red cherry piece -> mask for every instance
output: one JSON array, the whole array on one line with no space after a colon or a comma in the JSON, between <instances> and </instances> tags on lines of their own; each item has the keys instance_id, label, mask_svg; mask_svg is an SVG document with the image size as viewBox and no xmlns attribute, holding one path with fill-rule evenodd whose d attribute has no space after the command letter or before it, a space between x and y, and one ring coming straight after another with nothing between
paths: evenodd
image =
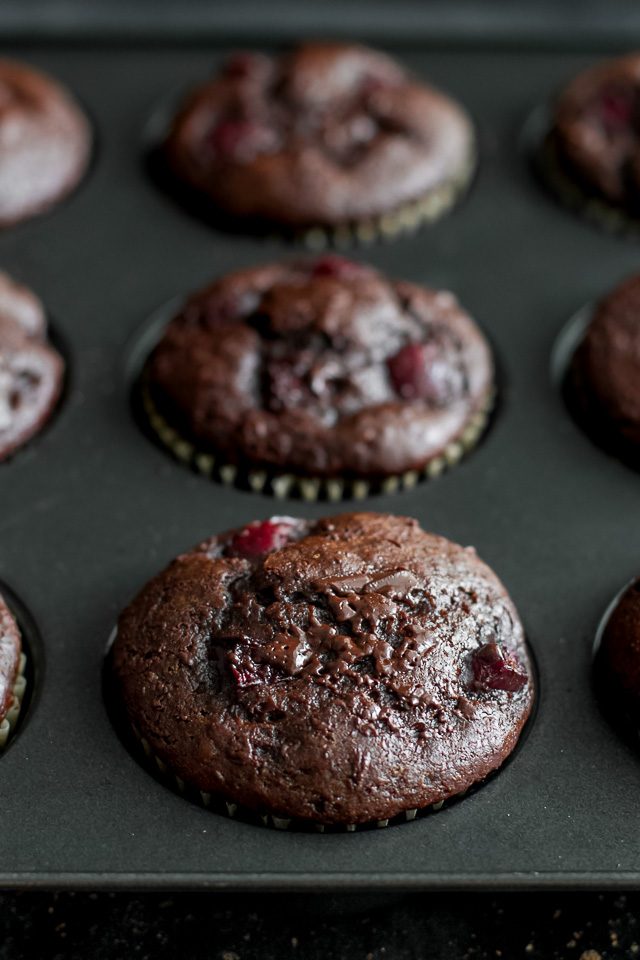
<instances>
[{"instance_id":1,"label":"red cherry piece","mask_svg":"<svg viewBox=\"0 0 640 960\"><path fill-rule=\"evenodd\" d=\"M435 341L422 344L409 344L386 361L393 386L397 394L405 399L422 399L434 402L446 400L455 388L458 377L456 372L442 355L442 350Z\"/></svg>"},{"instance_id":2,"label":"red cherry piece","mask_svg":"<svg viewBox=\"0 0 640 960\"><path fill-rule=\"evenodd\" d=\"M612 88L601 92L595 103L595 112L598 120L609 134L623 132L632 126L634 110L634 95L632 90Z\"/></svg>"},{"instance_id":3,"label":"red cherry piece","mask_svg":"<svg viewBox=\"0 0 640 960\"><path fill-rule=\"evenodd\" d=\"M287 521L265 521L250 524L237 533L232 539L225 552L227 556L248 559L256 559L284 546L289 540L292 527L291 523Z\"/></svg>"},{"instance_id":4,"label":"red cherry piece","mask_svg":"<svg viewBox=\"0 0 640 960\"><path fill-rule=\"evenodd\" d=\"M331 277L339 279L348 279L356 276L362 273L366 270L362 265L337 255L328 255L317 259L311 266L313 277Z\"/></svg>"},{"instance_id":5,"label":"red cherry piece","mask_svg":"<svg viewBox=\"0 0 640 960\"><path fill-rule=\"evenodd\" d=\"M476 685L489 689L516 692L526 686L528 679L527 675L523 672L514 656L497 643L487 643L474 652L472 660L473 677Z\"/></svg>"},{"instance_id":6,"label":"red cherry piece","mask_svg":"<svg viewBox=\"0 0 640 960\"><path fill-rule=\"evenodd\" d=\"M261 683L273 683L280 678L280 673L268 664L256 664L244 658L241 666L230 665L231 672L235 679L237 687L240 689Z\"/></svg>"},{"instance_id":7,"label":"red cherry piece","mask_svg":"<svg viewBox=\"0 0 640 960\"><path fill-rule=\"evenodd\" d=\"M253 159L257 154L270 152L275 148L277 140L275 132L269 127L258 122L247 120L222 120L213 129L210 136L210 142L216 154L222 159L226 160L245 161Z\"/></svg>"}]
</instances>

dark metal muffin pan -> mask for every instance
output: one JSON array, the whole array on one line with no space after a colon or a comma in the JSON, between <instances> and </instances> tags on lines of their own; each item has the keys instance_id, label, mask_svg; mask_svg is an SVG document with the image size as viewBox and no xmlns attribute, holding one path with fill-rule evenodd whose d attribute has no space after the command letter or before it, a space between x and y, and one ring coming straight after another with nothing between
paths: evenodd
<instances>
[{"instance_id":1,"label":"dark metal muffin pan","mask_svg":"<svg viewBox=\"0 0 640 960\"><path fill-rule=\"evenodd\" d=\"M131 757L114 731L101 698L101 664L117 614L146 580L175 555L214 532L283 510L315 518L339 507L273 499L212 484L173 460L142 435L129 404L131 359L148 318L162 303L200 287L217 274L290 253L283 244L219 234L171 203L145 176L140 131L165 93L207 75L224 51L215 45L14 46L4 52L50 71L79 95L94 117L101 143L91 175L79 191L56 211L0 235L0 265L40 294L70 349L73 376L67 400L49 429L0 469L0 574L27 606L42 635L47 668L41 691L16 739L0 759L0 884L4 886L296 888L448 888L627 887L640 884L639 758L609 726L597 707L589 679L593 640L601 614L622 585L640 572L640 489L638 475L598 449L575 425L549 372L552 347L561 328L583 303L596 299L640 265L638 245L600 232L559 208L534 182L519 143L520 128L536 102L547 102L558 86L606 51L547 50L421 47L416 39L392 50L411 67L462 100L481 125L481 167L472 191L452 215L414 237L356 252L388 273L454 291L496 344L505 376L500 411L482 445L442 478L397 495L371 497L358 506L416 516L423 526L463 544L473 544L504 581L522 616L540 668L539 707L529 738L507 768L473 794L430 817L386 829L341 835L291 834L222 818L170 792Z\"/></svg>"}]
</instances>

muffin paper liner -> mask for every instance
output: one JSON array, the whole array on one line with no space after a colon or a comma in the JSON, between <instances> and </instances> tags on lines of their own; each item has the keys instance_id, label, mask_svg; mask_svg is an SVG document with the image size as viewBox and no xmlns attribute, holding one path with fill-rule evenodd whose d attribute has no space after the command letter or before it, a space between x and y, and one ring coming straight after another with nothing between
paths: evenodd
<instances>
[{"instance_id":1,"label":"muffin paper liner","mask_svg":"<svg viewBox=\"0 0 640 960\"><path fill-rule=\"evenodd\" d=\"M361 500L374 493L388 494L413 488L419 481L435 478L457 462L474 447L488 426L495 401L495 390L492 385L482 405L470 418L459 434L447 446L443 452L430 460L420 470L413 470L379 479L352 476L321 478L278 472L274 469L251 469L228 463L219 455L199 450L193 442L182 437L157 409L143 375L138 387L142 409L151 431L175 457L204 475L223 484L258 493L270 494L277 499L298 498L307 501L325 500L334 502L348 499Z\"/></svg>"},{"instance_id":2,"label":"muffin paper liner","mask_svg":"<svg viewBox=\"0 0 640 960\"><path fill-rule=\"evenodd\" d=\"M349 824L327 824L265 813L261 814L241 804L225 800L220 796L199 790L186 783L163 761L154 753L149 743L136 726L131 722L131 728L135 737L141 746L148 765L155 765L161 776L164 783L170 788L175 787L186 798L222 816L241 819L247 823L261 824L265 827L280 830L294 829L298 831L322 833L350 833L390 826L413 821L441 810L446 801L463 798L473 787L469 787L457 794L422 808L410 809L388 819Z\"/></svg>"},{"instance_id":3,"label":"muffin paper liner","mask_svg":"<svg viewBox=\"0 0 640 960\"><path fill-rule=\"evenodd\" d=\"M471 184L477 167L477 156L475 150L469 153L457 170L453 171L447 180L435 186L416 199L394 210L356 222L335 226L323 225L283 234L272 232L272 236L293 241L311 251L318 252L331 248L342 250L370 246L381 241L391 242L403 235L412 235L422 227L440 219L460 201Z\"/></svg>"},{"instance_id":4,"label":"muffin paper liner","mask_svg":"<svg viewBox=\"0 0 640 960\"><path fill-rule=\"evenodd\" d=\"M261 825L272 829L311 833L350 833L382 828L421 819L439 811L445 806L451 808L468 794L473 794L505 770L520 751L534 725L539 698L535 697L531 711L520 732L516 743L500 765L480 780L468 785L464 790L421 808L408 809L388 819L347 824L328 824L266 812L261 813L218 794L202 791L186 782L165 762L155 753L149 742L128 714L113 669L112 652L118 629L114 628L107 642L103 667L103 696L112 725L129 753L156 781L198 806L206 808L217 814L249 824ZM527 650L534 689L539 689L539 675L534 651L527 641Z\"/></svg>"},{"instance_id":5,"label":"muffin paper liner","mask_svg":"<svg viewBox=\"0 0 640 960\"><path fill-rule=\"evenodd\" d=\"M640 239L640 216L634 216L619 206L591 192L577 181L563 165L552 130L551 107L545 104L537 108L526 123L524 131L524 145L539 178L558 201L568 210L609 233Z\"/></svg>"},{"instance_id":6,"label":"muffin paper liner","mask_svg":"<svg viewBox=\"0 0 640 960\"><path fill-rule=\"evenodd\" d=\"M4 748L15 730L18 720L23 699L25 694L27 682L25 675L25 671L27 662L27 658L24 652L21 652L18 672L13 689L14 699L4 718L0 724L0 751Z\"/></svg>"}]
</instances>

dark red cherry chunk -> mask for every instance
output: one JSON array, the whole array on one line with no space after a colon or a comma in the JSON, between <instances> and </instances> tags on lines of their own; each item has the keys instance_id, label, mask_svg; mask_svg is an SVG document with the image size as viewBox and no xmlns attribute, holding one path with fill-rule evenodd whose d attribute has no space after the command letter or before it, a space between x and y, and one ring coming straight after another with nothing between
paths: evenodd
<instances>
[{"instance_id":1,"label":"dark red cherry chunk","mask_svg":"<svg viewBox=\"0 0 640 960\"><path fill-rule=\"evenodd\" d=\"M521 669L515 657L502 646L496 643L487 643L474 652L472 659L472 665L474 681L479 686L489 689L516 692L522 689L528 683L528 677Z\"/></svg>"},{"instance_id":2,"label":"dark red cherry chunk","mask_svg":"<svg viewBox=\"0 0 640 960\"><path fill-rule=\"evenodd\" d=\"M250 524L237 533L233 538L225 551L226 556L248 559L255 559L281 548L289 541L292 529L292 522L285 521L267 521Z\"/></svg>"},{"instance_id":3,"label":"dark red cherry chunk","mask_svg":"<svg viewBox=\"0 0 640 960\"><path fill-rule=\"evenodd\" d=\"M277 135L273 129L259 122L250 120L233 120L227 119L219 122L213 129L210 135L210 142L218 157L225 160L246 161L253 159L258 154L271 152L277 147Z\"/></svg>"},{"instance_id":4,"label":"dark red cherry chunk","mask_svg":"<svg viewBox=\"0 0 640 960\"><path fill-rule=\"evenodd\" d=\"M421 344L409 344L387 360L387 364L392 384L397 394L406 400L421 399L433 402L440 402L446 400L456 388L459 379L458 371L449 364L440 346L434 340Z\"/></svg>"},{"instance_id":5,"label":"dark red cherry chunk","mask_svg":"<svg viewBox=\"0 0 640 960\"><path fill-rule=\"evenodd\" d=\"M338 279L348 279L363 273L365 269L362 265L347 259L338 255L326 255L313 262L311 266L313 277L330 277Z\"/></svg>"},{"instance_id":6,"label":"dark red cherry chunk","mask_svg":"<svg viewBox=\"0 0 640 960\"><path fill-rule=\"evenodd\" d=\"M231 672L235 679L237 687L240 689L262 683L270 684L281 678L281 673L268 664L256 664L243 657L242 665L230 665Z\"/></svg>"},{"instance_id":7,"label":"dark red cherry chunk","mask_svg":"<svg viewBox=\"0 0 640 960\"><path fill-rule=\"evenodd\" d=\"M602 91L596 100L593 109L598 120L608 133L620 133L632 127L634 114L635 102L634 92L630 89L618 88L610 88Z\"/></svg>"}]
</instances>

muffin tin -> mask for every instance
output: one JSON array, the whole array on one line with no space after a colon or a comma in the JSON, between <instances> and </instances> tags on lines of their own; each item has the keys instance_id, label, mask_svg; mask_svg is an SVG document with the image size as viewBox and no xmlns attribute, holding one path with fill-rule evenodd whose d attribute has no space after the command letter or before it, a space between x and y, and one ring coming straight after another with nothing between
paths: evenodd
<instances>
[{"instance_id":1,"label":"muffin tin","mask_svg":"<svg viewBox=\"0 0 640 960\"><path fill-rule=\"evenodd\" d=\"M389 51L467 106L480 124L480 170L469 196L448 218L410 238L371 247L355 254L393 275L453 290L497 346L504 380L498 412L482 444L440 479L397 494L368 497L358 507L415 516L425 528L477 549L503 580L518 607L539 665L538 711L526 742L508 766L476 792L431 816L381 830L319 835L270 830L218 816L171 792L136 763L112 728L101 694L101 661L118 612L149 577L175 555L212 533L284 511L316 518L334 509L330 504L287 501L218 486L174 461L142 433L129 406L132 378L149 319L163 303L197 289L217 274L291 253L282 243L219 234L165 198L146 175L143 153L143 128L163 96L208 74L224 53L223 45L32 45L3 51L49 71L76 92L95 120L100 145L91 175L67 204L0 236L0 265L40 294L68 348L71 374L68 395L56 419L33 443L0 468L0 579L19 595L44 639L30 645L37 690L17 735L0 759L0 886L29 886L283 889L629 887L640 883L640 831L637 815L640 775L638 757L609 726L597 707L590 680L593 640L602 611L621 586L638 573L638 475L596 448L572 420L549 368L554 344L563 326L582 304L596 299L639 266L637 244L602 233L559 208L534 181L520 142L521 127L536 103L546 103L556 88L607 51L531 50L421 46L415 39Z\"/></svg>"}]
</instances>

